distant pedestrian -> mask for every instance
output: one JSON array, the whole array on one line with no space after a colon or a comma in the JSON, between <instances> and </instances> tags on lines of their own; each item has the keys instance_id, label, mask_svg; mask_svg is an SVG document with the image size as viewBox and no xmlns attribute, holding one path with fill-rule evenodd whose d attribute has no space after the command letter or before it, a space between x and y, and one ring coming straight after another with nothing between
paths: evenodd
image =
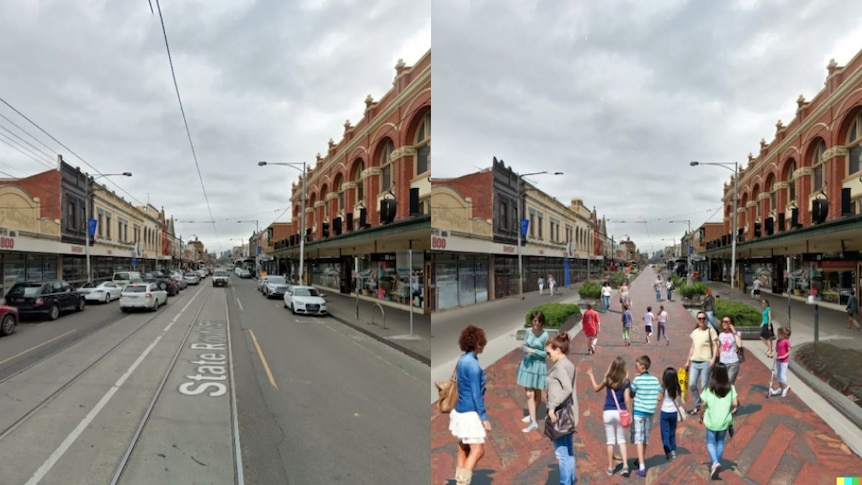
<instances>
[{"instance_id":1,"label":"distant pedestrian","mask_svg":"<svg viewBox=\"0 0 862 485\"><path fill-rule=\"evenodd\" d=\"M789 361L791 350L790 336L792 332L786 327L780 327L778 330L778 339L776 343L776 379L779 384L779 389L774 389L770 388L771 395L780 395L785 398L791 387L787 384L787 369L789 365Z\"/></svg>"},{"instance_id":2,"label":"distant pedestrian","mask_svg":"<svg viewBox=\"0 0 862 485\"><path fill-rule=\"evenodd\" d=\"M656 302L660 302L662 301L662 297L661 293L664 286L661 275L657 275L657 279L655 281L653 285L656 295Z\"/></svg>"},{"instance_id":3,"label":"distant pedestrian","mask_svg":"<svg viewBox=\"0 0 862 485\"><path fill-rule=\"evenodd\" d=\"M648 443L653 416L658 405L661 391L661 384L658 378L649 374L651 359L644 354L636 359L635 367L638 374L632 381L626 392L626 401L633 411L632 424L632 442L636 446L638 458L637 463L638 470L637 475L641 477L646 477L645 458L645 448Z\"/></svg>"},{"instance_id":4,"label":"distant pedestrian","mask_svg":"<svg viewBox=\"0 0 862 485\"><path fill-rule=\"evenodd\" d=\"M600 319L598 313L594 310L592 301L587 303L587 308L582 317L582 327L584 334L587 338L588 344L588 354L595 354L598 334L600 330Z\"/></svg>"},{"instance_id":5,"label":"distant pedestrian","mask_svg":"<svg viewBox=\"0 0 862 485\"><path fill-rule=\"evenodd\" d=\"M712 293L711 289L707 288L706 291L706 295L702 301L702 308L707 318L708 323L712 326L714 330L719 331L719 329L715 322L714 313L716 300Z\"/></svg>"},{"instance_id":6,"label":"distant pedestrian","mask_svg":"<svg viewBox=\"0 0 862 485\"><path fill-rule=\"evenodd\" d=\"M707 387L710 369L717 359L717 336L713 329L707 325L705 313L701 311L697 313L697 327L689 334L692 342L688 358L684 367L688 369L688 384L694 399L694 407L689 412L692 416L700 412L702 401L700 392Z\"/></svg>"},{"instance_id":7,"label":"distant pedestrian","mask_svg":"<svg viewBox=\"0 0 862 485\"><path fill-rule=\"evenodd\" d=\"M524 387L527 400L528 415L521 420L529 425L522 430L526 433L538 429L536 414L542 398L542 392L547 386L547 368L545 347L549 339L549 335L543 328L545 321L545 315L540 311L534 311L531 320L532 330L526 333L524 345L520 348L525 353L517 371L517 384Z\"/></svg>"},{"instance_id":8,"label":"distant pedestrian","mask_svg":"<svg viewBox=\"0 0 862 485\"><path fill-rule=\"evenodd\" d=\"M458 390L458 400L450 415L449 431L458 439L458 455L455 476L457 485L470 485L473 472L478 462L485 454L484 445L486 433L491 431L491 425L487 415L484 403L484 395L486 388L486 376L478 362L478 355L483 351L487 341L484 330L470 324L462 330L459 339L459 345L464 354L459 358L456 368L456 374Z\"/></svg>"},{"instance_id":9,"label":"distant pedestrian","mask_svg":"<svg viewBox=\"0 0 862 485\"><path fill-rule=\"evenodd\" d=\"M660 417L660 426L662 442L667 461L676 458L676 431L678 422L683 414L681 401L681 389L677 375L677 370L672 367L667 367L662 376L662 385Z\"/></svg>"},{"instance_id":10,"label":"distant pedestrian","mask_svg":"<svg viewBox=\"0 0 862 485\"><path fill-rule=\"evenodd\" d=\"M579 414L576 393L576 370L573 363L567 356L570 344L569 336L566 332L562 332L549 340L545 348L547 354L553 365L548 372L548 399L547 404L548 418L552 423L558 421L557 410L571 405L575 428L577 426ZM575 466L575 458L573 448L573 435L569 434L553 441L554 450L559 463L560 479L560 485L573 485L576 479Z\"/></svg>"},{"instance_id":11,"label":"distant pedestrian","mask_svg":"<svg viewBox=\"0 0 862 485\"><path fill-rule=\"evenodd\" d=\"M631 340L630 333L632 325L632 315L627 304L623 304L623 312L621 317L622 327L622 335L624 340L625 346L631 346Z\"/></svg>"},{"instance_id":12,"label":"distant pedestrian","mask_svg":"<svg viewBox=\"0 0 862 485\"><path fill-rule=\"evenodd\" d=\"M668 314L663 305L660 305L659 312L657 316L658 326L657 345L662 337L664 337L669 347L669 339L667 335L667 330Z\"/></svg>"},{"instance_id":13,"label":"distant pedestrian","mask_svg":"<svg viewBox=\"0 0 862 485\"><path fill-rule=\"evenodd\" d=\"M554 296L555 292L556 281L554 276L549 274L548 276L548 280L547 280L551 296Z\"/></svg>"},{"instance_id":14,"label":"distant pedestrian","mask_svg":"<svg viewBox=\"0 0 862 485\"><path fill-rule=\"evenodd\" d=\"M669 278L666 283L666 292L668 302L672 301L672 294L674 287L673 281Z\"/></svg>"},{"instance_id":15,"label":"distant pedestrian","mask_svg":"<svg viewBox=\"0 0 862 485\"><path fill-rule=\"evenodd\" d=\"M645 326L646 339L646 343L649 344L653 331L653 324L655 321L655 316L652 312L652 307L648 306L645 314L643 315L642 320Z\"/></svg>"},{"instance_id":16,"label":"distant pedestrian","mask_svg":"<svg viewBox=\"0 0 862 485\"><path fill-rule=\"evenodd\" d=\"M857 332L862 331L862 327L859 322L855 318L859 311L858 299L857 298L855 292L850 295L846 308L846 311L848 315L848 324L847 328L849 329L854 325Z\"/></svg>"},{"instance_id":17,"label":"distant pedestrian","mask_svg":"<svg viewBox=\"0 0 862 485\"><path fill-rule=\"evenodd\" d=\"M544 294L543 293L544 288L545 284L545 280L544 277L540 276L539 277L537 281L537 282L539 289L540 295Z\"/></svg>"},{"instance_id":18,"label":"distant pedestrian","mask_svg":"<svg viewBox=\"0 0 862 485\"><path fill-rule=\"evenodd\" d=\"M601 290L601 294L604 305L603 312L608 312L610 307L610 300L612 292L611 286L609 282L605 282L602 286Z\"/></svg>"},{"instance_id":19,"label":"distant pedestrian","mask_svg":"<svg viewBox=\"0 0 862 485\"><path fill-rule=\"evenodd\" d=\"M758 277L753 280L753 288L752 292L753 296L756 300L760 300L762 281L761 283L760 277Z\"/></svg>"},{"instance_id":20,"label":"distant pedestrian","mask_svg":"<svg viewBox=\"0 0 862 485\"><path fill-rule=\"evenodd\" d=\"M718 336L718 343L720 351L719 361L727 366L728 378L731 384L735 384L736 379L739 371L739 350L743 348L742 338L735 328L733 317L730 315L725 315L721 321L721 330Z\"/></svg>"},{"instance_id":21,"label":"distant pedestrian","mask_svg":"<svg viewBox=\"0 0 862 485\"><path fill-rule=\"evenodd\" d=\"M717 362L711 374L708 388L703 393L704 412L700 421L706 427L706 447L712 463L710 470L712 480L717 480L724 449L726 432L733 424L733 416L736 412L739 404L735 387L729 382L726 365Z\"/></svg>"},{"instance_id":22,"label":"distant pedestrian","mask_svg":"<svg viewBox=\"0 0 862 485\"><path fill-rule=\"evenodd\" d=\"M629 288L626 282L625 281L619 286L620 297L620 301L621 307L624 305L631 307L631 301L629 292Z\"/></svg>"},{"instance_id":23,"label":"distant pedestrian","mask_svg":"<svg viewBox=\"0 0 862 485\"><path fill-rule=\"evenodd\" d=\"M765 347L765 352L770 358L773 357L773 343L772 341L775 335L773 328L771 309L768 299L763 299L761 303L763 307L762 314L762 319L760 337Z\"/></svg>"},{"instance_id":24,"label":"distant pedestrian","mask_svg":"<svg viewBox=\"0 0 862 485\"><path fill-rule=\"evenodd\" d=\"M586 372L590 379L594 392L598 392L605 388L606 394L602 417L605 426L608 463L607 473L610 477L614 472L614 445L619 446L621 456L623 464L622 475L627 477L630 472L627 457L627 446L625 434L625 428L621 424L620 411L629 411L625 399L626 391L630 386L626 364L622 357L617 356L610 364L604 376L602 383L598 384L595 379L592 368L588 368Z\"/></svg>"}]
</instances>

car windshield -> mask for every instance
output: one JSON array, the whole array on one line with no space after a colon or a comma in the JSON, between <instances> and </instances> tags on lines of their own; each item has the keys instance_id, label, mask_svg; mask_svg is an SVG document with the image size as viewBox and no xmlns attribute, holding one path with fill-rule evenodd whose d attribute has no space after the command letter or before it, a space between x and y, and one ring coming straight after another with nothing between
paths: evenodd
<instances>
[{"instance_id":1,"label":"car windshield","mask_svg":"<svg viewBox=\"0 0 862 485\"><path fill-rule=\"evenodd\" d=\"M138 285L129 285L124 289L124 293L140 293L148 291L146 286Z\"/></svg>"},{"instance_id":2,"label":"car windshield","mask_svg":"<svg viewBox=\"0 0 862 485\"><path fill-rule=\"evenodd\" d=\"M193 273L186 273L185 276L188 277L197 277L197 274Z\"/></svg>"},{"instance_id":3,"label":"car windshield","mask_svg":"<svg viewBox=\"0 0 862 485\"><path fill-rule=\"evenodd\" d=\"M9 291L7 295L10 296L22 296L29 297L38 295L42 286L41 284L15 284Z\"/></svg>"},{"instance_id":4,"label":"car windshield","mask_svg":"<svg viewBox=\"0 0 862 485\"><path fill-rule=\"evenodd\" d=\"M228 273L224 271L216 271L213 276L222 276L220 277L228 276Z\"/></svg>"},{"instance_id":5,"label":"car windshield","mask_svg":"<svg viewBox=\"0 0 862 485\"><path fill-rule=\"evenodd\" d=\"M312 297L320 296L318 292L315 288L296 288L294 292L294 296L314 296Z\"/></svg>"},{"instance_id":6,"label":"car windshield","mask_svg":"<svg viewBox=\"0 0 862 485\"><path fill-rule=\"evenodd\" d=\"M93 283L89 282L87 282L80 287L81 289L94 288L96 287Z\"/></svg>"},{"instance_id":7,"label":"car windshield","mask_svg":"<svg viewBox=\"0 0 862 485\"><path fill-rule=\"evenodd\" d=\"M113 279L116 280L130 280L130 276L128 274L124 273L119 273L115 274Z\"/></svg>"},{"instance_id":8,"label":"car windshield","mask_svg":"<svg viewBox=\"0 0 862 485\"><path fill-rule=\"evenodd\" d=\"M269 277L268 280L269 284L280 285L286 284L286 280L284 277L276 276L274 277Z\"/></svg>"}]
</instances>

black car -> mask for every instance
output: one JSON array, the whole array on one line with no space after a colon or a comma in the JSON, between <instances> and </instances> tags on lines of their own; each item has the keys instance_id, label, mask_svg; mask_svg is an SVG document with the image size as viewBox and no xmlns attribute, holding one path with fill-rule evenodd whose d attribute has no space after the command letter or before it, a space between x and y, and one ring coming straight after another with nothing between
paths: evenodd
<instances>
[{"instance_id":1,"label":"black car","mask_svg":"<svg viewBox=\"0 0 862 485\"><path fill-rule=\"evenodd\" d=\"M159 271L155 271L142 275L142 279L144 282L157 284L158 288L167 292L168 296L174 296L178 294L180 290L179 286L175 280L167 273Z\"/></svg>"},{"instance_id":2,"label":"black car","mask_svg":"<svg viewBox=\"0 0 862 485\"><path fill-rule=\"evenodd\" d=\"M25 316L36 315L45 317L55 321L63 311L83 311L86 307L86 301L84 295L77 292L66 281L56 280L45 282L16 283L5 295L7 305L17 308L20 315Z\"/></svg>"}]
</instances>

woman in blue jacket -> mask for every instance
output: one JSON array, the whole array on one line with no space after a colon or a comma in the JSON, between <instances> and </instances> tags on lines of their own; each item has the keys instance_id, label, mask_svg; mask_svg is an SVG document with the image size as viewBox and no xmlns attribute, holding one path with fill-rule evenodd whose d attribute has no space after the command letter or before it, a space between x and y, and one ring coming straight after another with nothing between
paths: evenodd
<instances>
[{"instance_id":1,"label":"woman in blue jacket","mask_svg":"<svg viewBox=\"0 0 862 485\"><path fill-rule=\"evenodd\" d=\"M459 338L459 346L464 353L459 359L456 370L458 393L457 404L450 414L449 430L458 440L458 455L455 476L457 485L467 485L471 483L473 471L485 452L484 445L486 434L491 429L484 403L484 395L486 387L486 376L478 362L478 356L483 350L487 342L484 330L473 325L469 325L463 329Z\"/></svg>"}]
</instances>

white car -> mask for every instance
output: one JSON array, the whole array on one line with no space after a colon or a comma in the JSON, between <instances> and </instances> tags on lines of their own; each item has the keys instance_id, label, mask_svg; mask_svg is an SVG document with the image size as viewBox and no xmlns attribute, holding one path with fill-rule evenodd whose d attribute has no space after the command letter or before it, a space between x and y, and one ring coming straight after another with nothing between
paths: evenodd
<instances>
[{"instance_id":1,"label":"white car","mask_svg":"<svg viewBox=\"0 0 862 485\"><path fill-rule=\"evenodd\" d=\"M293 314L322 315L327 315L326 301L321 295L316 288L308 286L291 286L284 294L284 308L289 308Z\"/></svg>"},{"instance_id":2,"label":"white car","mask_svg":"<svg viewBox=\"0 0 862 485\"><path fill-rule=\"evenodd\" d=\"M81 286L77 291L84 296L86 301L94 301L108 303L121 297L122 288L111 281L105 281L100 283L96 283L88 282Z\"/></svg>"},{"instance_id":3,"label":"white car","mask_svg":"<svg viewBox=\"0 0 862 485\"><path fill-rule=\"evenodd\" d=\"M161 306L167 304L168 295L166 291L159 288L157 283L134 283L126 286L122 291L119 302L120 310L124 312L128 312L133 309L147 309L155 312Z\"/></svg>"}]
</instances>

